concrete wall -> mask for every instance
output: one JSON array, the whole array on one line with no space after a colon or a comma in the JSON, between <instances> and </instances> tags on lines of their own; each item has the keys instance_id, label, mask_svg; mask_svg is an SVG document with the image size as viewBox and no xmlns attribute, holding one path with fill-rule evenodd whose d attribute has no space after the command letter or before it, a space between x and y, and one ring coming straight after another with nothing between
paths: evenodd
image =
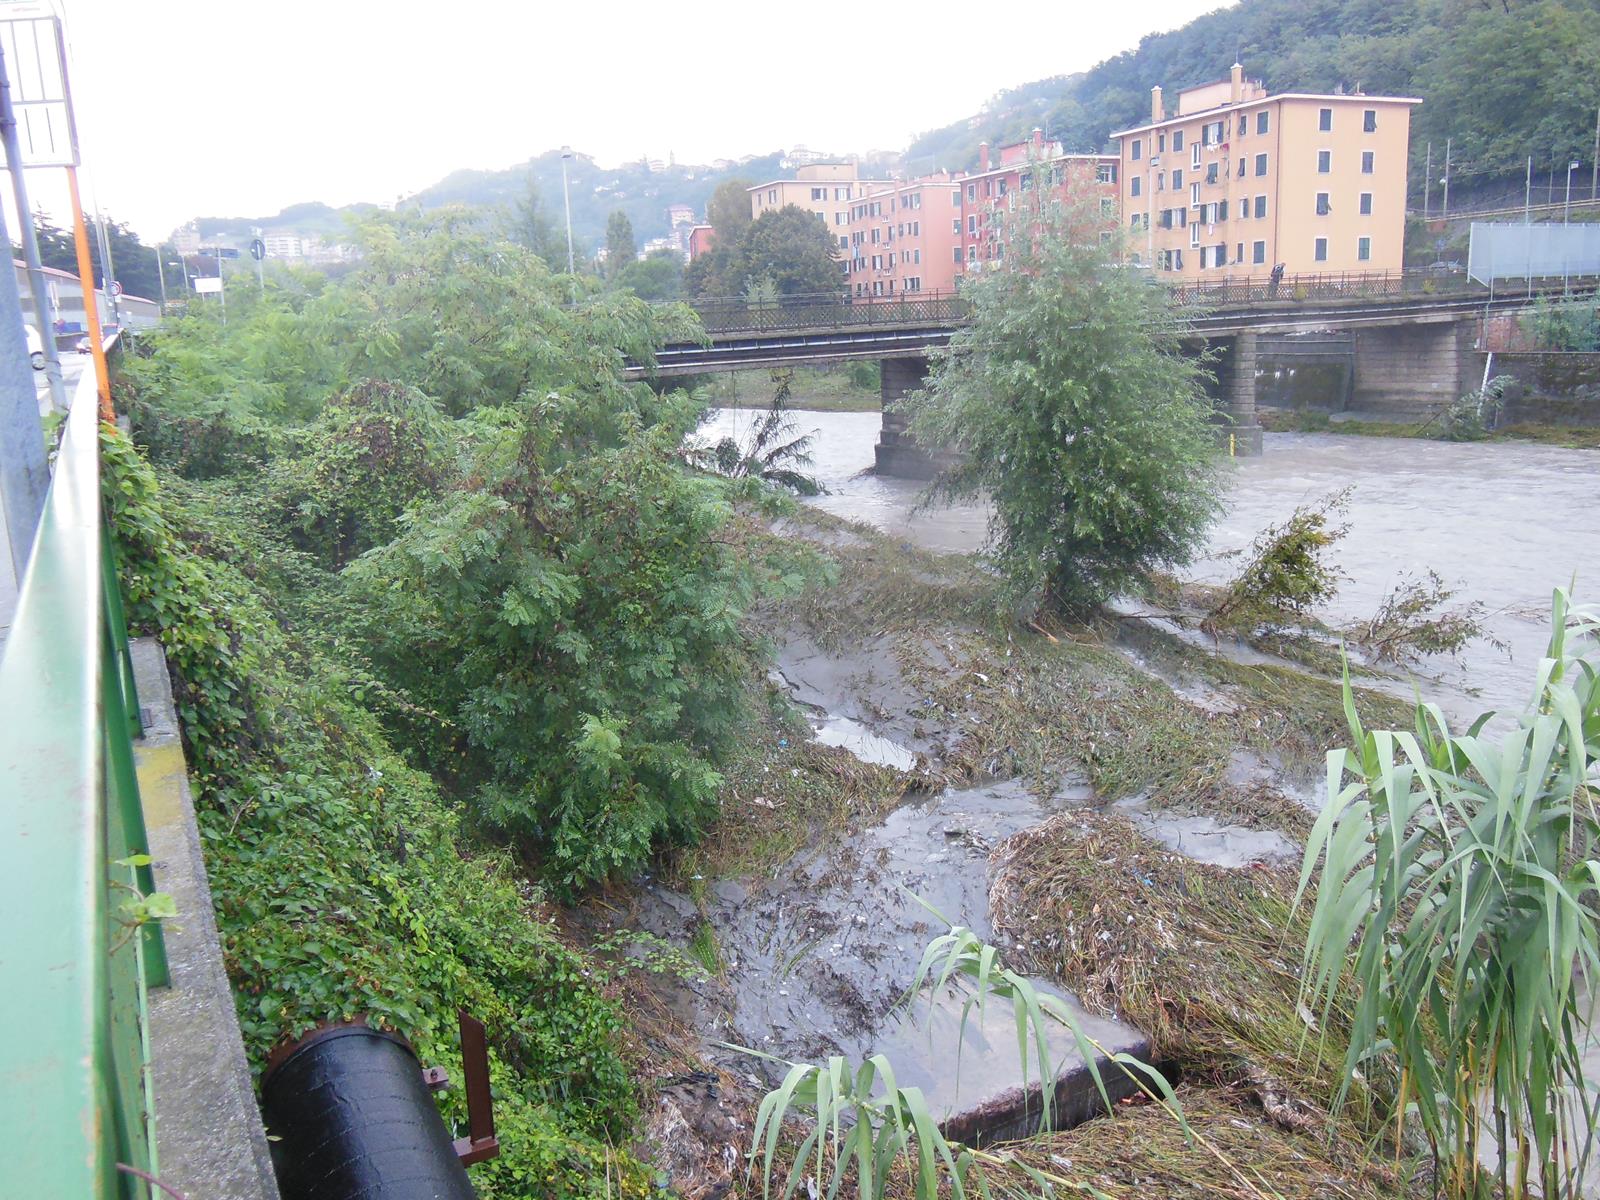
<instances>
[{"instance_id":1,"label":"concrete wall","mask_svg":"<svg viewBox=\"0 0 1600 1200\"><path fill-rule=\"evenodd\" d=\"M1476 324L1472 319L1436 323L1357 328L1352 409L1398 417L1429 416L1480 384L1482 360L1475 350Z\"/></svg>"},{"instance_id":2,"label":"concrete wall","mask_svg":"<svg viewBox=\"0 0 1600 1200\"><path fill-rule=\"evenodd\" d=\"M921 388L925 382L929 363L923 357L885 359L881 361L882 428L875 452L877 473L897 478L932 479L941 465L937 456L931 456L913 442L907 431L907 422L896 403L907 393Z\"/></svg>"},{"instance_id":3,"label":"concrete wall","mask_svg":"<svg viewBox=\"0 0 1600 1200\"><path fill-rule=\"evenodd\" d=\"M1505 407L1501 421L1507 425L1522 422L1591 426L1600 425L1600 353L1543 352L1495 353L1489 367L1490 376L1510 376L1514 381L1504 392ZM1486 355L1474 355L1477 365L1475 378L1481 381Z\"/></svg>"}]
</instances>

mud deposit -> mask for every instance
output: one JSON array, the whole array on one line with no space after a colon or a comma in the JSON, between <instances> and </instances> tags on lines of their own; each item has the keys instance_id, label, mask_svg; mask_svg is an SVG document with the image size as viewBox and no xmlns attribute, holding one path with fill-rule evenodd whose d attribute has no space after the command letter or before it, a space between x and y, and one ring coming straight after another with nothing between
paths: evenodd
<instances>
[{"instance_id":1,"label":"mud deposit","mask_svg":"<svg viewBox=\"0 0 1600 1200\"><path fill-rule=\"evenodd\" d=\"M940 1119L966 1112L1022 1084L1012 1014L1003 1003L971 1014L956 1057L962 1002L954 993L899 1006L927 942L947 928L929 907L988 941L988 857L995 844L1088 797L1082 789L1066 787L1042 801L1016 781L948 791L894 810L881 824L797 855L769 879L714 883L698 907L690 897L656 885L643 888L618 923L686 945L702 920L714 930L724 966L718 978L678 990L672 1005L711 1042L732 1042L784 1059L814 1061L838 1054L856 1063L872 1053L886 1053L902 1086L920 1086ZM1085 1031L1109 1050L1139 1050L1144 1039L1130 1028L1084 1014ZM709 1044L708 1057L739 1072L761 1071L775 1083L783 1067ZM1081 1063L1069 1034L1061 1030L1052 1047L1060 1073L1071 1074Z\"/></svg>"}]
</instances>

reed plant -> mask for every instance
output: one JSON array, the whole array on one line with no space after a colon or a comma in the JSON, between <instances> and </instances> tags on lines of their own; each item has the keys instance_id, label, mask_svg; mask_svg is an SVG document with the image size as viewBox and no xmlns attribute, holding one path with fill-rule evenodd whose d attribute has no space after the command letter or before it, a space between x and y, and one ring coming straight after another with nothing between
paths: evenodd
<instances>
[{"instance_id":1,"label":"reed plant","mask_svg":"<svg viewBox=\"0 0 1600 1200\"><path fill-rule=\"evenodd\" d=\"M1327 757L1328 802L1308 840L1297 902L1312 905L1303 971L1304 1000L1328 1013L1337 1002L1350 1012L1339 1103L1354 1081L1393 1073L1396 1151L1425 1142L1440 1190L1453 1197L1577 1196L1598 1109L1581 1058L1590 1029L1587 989L1600 975L1596 905L1600 890L1600 829L1592 772L1600 742L1600 674L1593 659L1600 612L1572 607L1566 592L1556 591L1548 652L1538 665L1532 701L1513 729L1498 738L1487 735L1488 713L1462 734L1452 734L1438 706L1418 703L1414 732L1363 729L1346 676L1345 701L1352 745Z\"/></svg>"}]
</instances>

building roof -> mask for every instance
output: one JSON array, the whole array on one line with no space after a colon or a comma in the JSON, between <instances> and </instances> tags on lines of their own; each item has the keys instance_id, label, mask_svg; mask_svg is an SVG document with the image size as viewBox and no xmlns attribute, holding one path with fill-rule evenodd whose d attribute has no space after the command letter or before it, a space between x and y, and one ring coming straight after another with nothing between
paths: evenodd
<instances>
[{"instance_id":1,"label":"building roof","mask_svg":"<svg viewBox=\"0 0 1600 1200\"><path fill-rule=\"evenodd\" d=\"M1203 117L1211 117L1220 112L1286 100L1306 100L1368 104L1395 104L1416 105L1423 102L1419 97L1375 96L1356 93L1333 94L1289 92L1268 94L1226 103L1194 112L1168 117L1158 122L1151 122L1110 133L1110 137L1119 138L1194 120Z\"/></svg>"}]
</instances>

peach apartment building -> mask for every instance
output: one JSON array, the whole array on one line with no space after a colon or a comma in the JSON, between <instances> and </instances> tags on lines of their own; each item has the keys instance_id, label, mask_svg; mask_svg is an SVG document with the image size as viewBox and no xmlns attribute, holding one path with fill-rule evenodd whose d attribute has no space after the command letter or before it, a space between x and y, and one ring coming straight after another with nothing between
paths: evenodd
<instances>
[{"instance_id":1,"label":"peach apartment building","mask_svg":"<svg viewBox=\"0 0 1600 1200\"><path fill-rule=\"evenodd\" d=\"M1287 274L1398 271L1402 268L1410 110L1420 99L1354 94L1267 93L1261 82L1244 80L1242 65L1233 64L1230 78L1181 91L1175 115L1166 115L1159 86L1152 89L1151 122L1114 133L1121 159L1121 211L1132 259L1178 278L1207 279L1266 274L1281 262Z\"/></svg>"},{"instance_id":2,"label":"peach apartment building","mask_svg":"<svg viewBox=\"0 0 1600 1200\"><path fill-rule=\"evenodd\" d=\"M844 253L848 294L857 298L901 297L931 291L945 291L954 287L960 240L961 191L959 182L946 173L910 181L880 185L859 198L850 208Z\"/></svg>"},{"instance_id":3,"label":"peach apartment building","mask_svg":"<svg viewBox=\"0 0 1600 1200\"><path fill-rule=\"evenodd\" d=\"M770 181L747 189L751 198L752 219L758 218L765 212L793 205L816 213L827 227L842 255L848 245L847 228L851 206L868 191L888 186L891 181L860 179L856 163L807 165L797 168L795 179Z\"/></svg>"}]
</instances>

